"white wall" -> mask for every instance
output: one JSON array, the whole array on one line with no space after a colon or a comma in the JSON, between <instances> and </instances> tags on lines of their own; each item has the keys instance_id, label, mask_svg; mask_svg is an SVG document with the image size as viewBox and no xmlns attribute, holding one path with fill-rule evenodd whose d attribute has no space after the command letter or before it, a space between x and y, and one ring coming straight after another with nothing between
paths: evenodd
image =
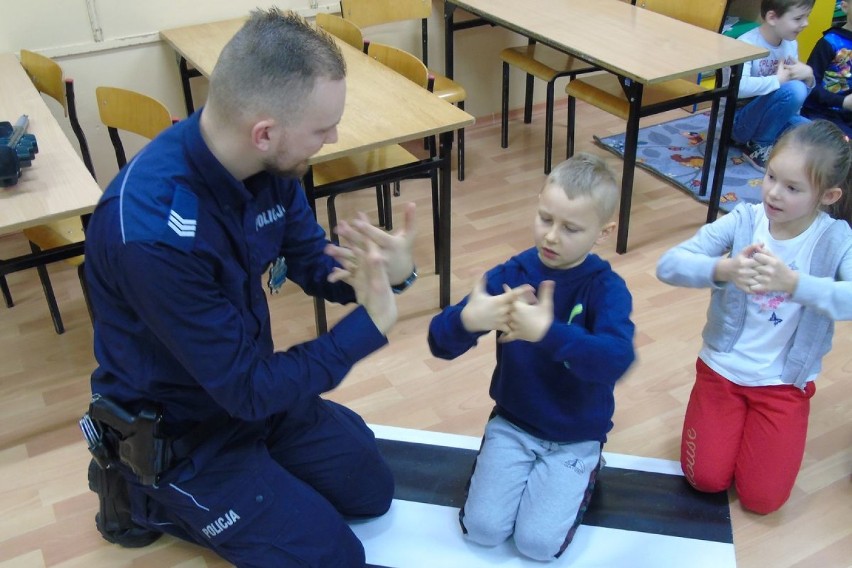
<instances>
[{"instance_id":1,"label":"white wall","mask_svg":"<svg viewBox=\"0 0 852 568\"><path fill-rule=\"evenodd\" d=\"M100 85L111 85L141 91L162 101L176 117L182 118L186 115L174 52L158 37L158 30L242 16L253 8L274 5L296 9L308 17L317 11L310 7L315 0L280 0L276 2L244 0L0 0L0 51L17 53L23 47L53 58L62 66L66 76L74 79L80 120L89 142L99 183L104 187L117 172L114 155L105 129L99 123L93 90ZM455 75L469 91L465 109L476 117L488 117L499 112L501 63L497 54L505 46L525 43L525 39L500 28L485 26L455 33ZM394 24L365 29L367 39L393 44L419 54L419 24ZM435 0L429 28L430 46L430 66L443 73L443 0ZM512 108L522 106L523 76L517 72L512 78ZM205 79L192 79L196 106L204 103ZM61 107L48 101L70 138L77 145L67 121L61 117ZM334 0L319 0L319 9L336 11L338 6ZM144 141L128 140L125 145L129 153L135 152ZM543 100L543 85L537 85L537 100ZM563 93L561 86L557 86L557 93ZM457 10L457 19L464 16ZM3 121L16 118L0 117Z\"/></svg>"},{"instance_id":2,"label":"white wall","mask_svg":"<svg viewBox=\"0 0 852 568\"><path fill-rule=\"evenodd\" d=\"M0 0L0 52L16 52L25 47L54 58L75 81L80 119L92 150L99 183L104 187L116 172L115 158L105 130L99 123L93 92L97 85L113 85L141 91L162 100L176 117L183 119L185 112L175 55L158 37L158 30L242 16L253 8L274 5L296 9L308 17L316 12L311 5L327 11L337 11L336 0L281 0L274 2L253 0ZM457 32L455 36L455 76L467 89L466 110L480 120L498 119L500 110L501 68L499 53L505 46L525 44L526 39L499 27L483 26ZM419 53L419 27L414 24L394 24L365 29L365 37ZM433 0L433 13L430 22L429 66L443 73L443 0ZM511 81L510 108L520 108L523 103L523 75L514 69ZM732 0L730 12L741 16L758 10L760 0ZM192 79L196 106L202 104L206 93L204 79ZM536 80L536 102L544 101L544 86ZM131 141L125 146L132 153L143 141ZM564 97L564 81L556 85L557 98ZM66 120L60 120L70 138L74 139ZM57 115L61 113L60 106L49 103ZM456 10L457 21L465 17L462 11Z\"/></svg>"}]
</instances>

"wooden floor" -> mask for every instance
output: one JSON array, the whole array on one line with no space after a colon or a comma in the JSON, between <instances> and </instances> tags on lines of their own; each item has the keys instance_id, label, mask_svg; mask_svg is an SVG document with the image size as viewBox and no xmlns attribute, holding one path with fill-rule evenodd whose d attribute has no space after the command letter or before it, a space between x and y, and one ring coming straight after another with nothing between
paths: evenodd
<instances>
[{"instance_id":1,"label":"wooden floor","mask_svg":"<svg viewBox=\"0 0 852 568\"><path fill-rule=\"evenodd\" d=\"M14 274L8 279L17 305L10 309L0 308L0 548L0 567L229 566L200 548L167 537L142 550L123 550L101 540L93 525L97 497L87 489L85 476L89 457L76 423L89 401L88 377L93 368L92 333L74 269L60 264L50 268L67 329L63 336L54 334L35 271ZM691 386L708 297L707 291L674 289L655 280L655 262L664 250L691 235L705 219L706 207L662 181L639 169L636 176L628 254L616 255L614 238L598 250L626 280L634 296L638 360L616 389L617 409L607 451L677 460L682 417ZM414 287L399 297L401 319L390 335L390 345L361 363L330 397L351 406L370 423L479 436L491 406L487 387L493 365L494 341L487 337L478 348L451 363L431 357L425 340L429 319L438 312L437 279L434 275L428 186L422 182L407 182L395 207L410 199L418 203L417 261L423 275ZM852 329L848 322L837 325L833 351L825 360L813 405L805 460L790 501L777 513L764 517L744 512L733 494L731 507L738 564L741 568L852 567ZM467 132L466 181L453 183L452 301L458 301L483 271L530 245L536 195L542 184L543 117L538 113L532 126L513 120L509 150L499 147L499 123L486 116ZM290 285L270 300L276 344L282 350L313 337L312 303ZM603 155L620 174L621 161L590 143L593 134L606 135L624 131L624 122L580 104L578 108L578 148ZM341 219L362 207L375 217L372 192L337 200ZM22 237L0 237L0 258L27 251ZM564 155L564 112L557 112L555 156ZM345 311L336 307L330 311L332 321Z\"/></svg>"}]
</instances>

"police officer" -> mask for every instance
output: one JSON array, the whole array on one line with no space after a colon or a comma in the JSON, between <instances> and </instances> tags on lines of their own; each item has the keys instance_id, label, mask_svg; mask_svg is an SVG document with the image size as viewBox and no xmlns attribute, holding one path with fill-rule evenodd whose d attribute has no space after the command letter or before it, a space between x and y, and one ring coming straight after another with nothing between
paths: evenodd
<instances>
[{"instance_id":1,"label":"police officer","mask_svg":"<svg viewBox=\"0 0 852 568\"><path fill-rule=\"evenodd\" d=\"M102 501L96 525L107 540L140 547L165 532L210 548L236 566L356 567L365 565L364 549L343 519L383 515L391 504L394 481L369 429L356 413L319 396L338 385L354 364L382 346L397 316L393 292L413 282L413 204L406 208L404 228L390 235L370 225L363 216L339 225L342 247L330 244L312 214L299 181L312 155L336 138L345 98L345 64L333 40L295 15L274 10L256 11L225 47L212 74L206 106L147 145L108 186L87 229L86 277L94 314L96 367L91 380L93 397L109 401L130 417L154 407L162 470L141 478L132 458L114 460L108 469L90 467L90 484ZM311 294L342 303L359 304L325 335L282 351L274 351L264 285L278 288L286 277ZM137 435L124 443L151 443ZM102 423L107 435L125 436Z\"/></svg>"}]
</instances>

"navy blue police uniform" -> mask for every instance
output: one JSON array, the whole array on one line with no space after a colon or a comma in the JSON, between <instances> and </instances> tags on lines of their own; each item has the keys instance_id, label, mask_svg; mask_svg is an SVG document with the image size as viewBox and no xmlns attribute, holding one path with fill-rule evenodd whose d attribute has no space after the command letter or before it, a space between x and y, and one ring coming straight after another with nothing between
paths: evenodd
<instances>
[{"instance_id":1,"label":"navy blue police uniform","mask_svg":"<svg viewBox=\"0 0 852 568\"><path fill-rule=\"evenodd\" d=\"M135 523L209 547L237 566L364 566L364 549L344 521L346 517L377 516L389 509L393 491L392 475L379 453L371 431L356 413L319 396L337 386L354 364L388 342L359 305L326 334L283 351L274 351L266 292L269 270L277 287L285 275L308 293L344 304L356 300L349 284L326 282L336 262L323 253L327 237L315 220L299 181L261 172L245 180L235 179L213 155L201 136L198 112L161 134L138 154L109 185L88 224L85 269L95 324L94 347L98 365L91 378L91 391L135 411L145 402L162 408L164 434L174 442L172 464L153 486L142 485L128 468L120 468L128 481Z\"/></svg>"}]
</instances>

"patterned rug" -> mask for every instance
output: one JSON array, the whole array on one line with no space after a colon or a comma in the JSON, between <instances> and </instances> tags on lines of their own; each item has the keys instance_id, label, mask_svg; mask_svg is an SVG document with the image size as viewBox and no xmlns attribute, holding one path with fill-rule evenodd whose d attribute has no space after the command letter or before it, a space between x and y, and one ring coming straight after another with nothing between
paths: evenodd
<instances>
[{"instance_id":1,"label":"patterned rug","mask_svg":"<svg viewBox=\"0 0 852 568\"><path fill-rule=\"evenodd\" d=\"M649 127L640 128L638 138L637 165L664 179L703 203L708 202L715 164L715 156L711 165L710 178L707 187L707 195L699 196L709 114L705 112L691 115ZM740 149L729 147L720 207L724 211L730 211L740 202L757 203L761 201L761 182L764 175L743 159ZM604 138L594 137L596 143L619 156L623 156L625 134L620 134ZM714 154L718 143L718 139L714 146Z\"/></svg>"}]
</instances>

